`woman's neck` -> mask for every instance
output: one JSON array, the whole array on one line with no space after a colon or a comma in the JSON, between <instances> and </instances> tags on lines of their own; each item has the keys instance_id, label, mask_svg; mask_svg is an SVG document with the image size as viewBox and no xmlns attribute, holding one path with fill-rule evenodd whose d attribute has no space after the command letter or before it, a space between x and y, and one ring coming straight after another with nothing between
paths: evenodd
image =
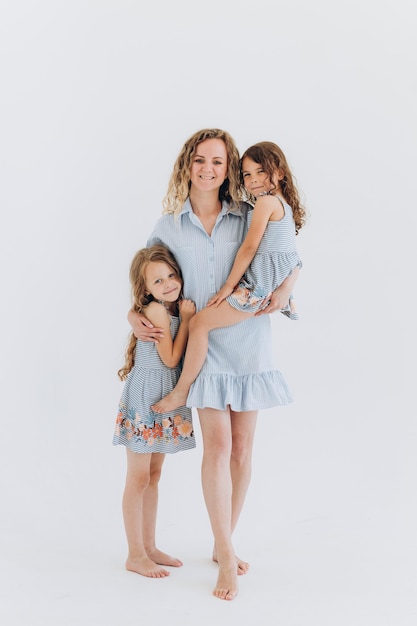
<instances>
[{"instance_id":1,"label":"woman's neck","mask_svg":"<svg viewBox=\"0 0 417 626\"><path fill-rule=\"evenodd\" d=\"M221 202L218 197L218 189L208 192L201 193L196 190L191 189L189 197L190 202L193 212L199 219L204 229L209 236L211 236L219 214L221 210L222 206Z\"/></svg>"},{"instance_id":2,"label":"woman's neck","mask_svg":"<svg viewBox=\"0 0 417 626\"><path fill-rule=\"evenodd\" d=\"M194 188L191 188L189 196L190 203L193 211L198 217L218 215L221 210L221 202L218 197L218 189L208 192L200 192Z\"/></svg>"}]
</instances>

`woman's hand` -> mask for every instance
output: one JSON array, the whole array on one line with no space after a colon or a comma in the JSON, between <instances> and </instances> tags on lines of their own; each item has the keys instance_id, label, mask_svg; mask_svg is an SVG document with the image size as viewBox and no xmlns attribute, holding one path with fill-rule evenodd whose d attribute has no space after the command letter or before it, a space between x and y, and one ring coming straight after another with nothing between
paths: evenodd
<instances>
[{"instance_id":1,"label":"woman's hand","mask_svg":"<svg viewBox=\"0 0 417 626\"><path fill-rule=\"evenodd\" d=\"M159 343L159 340L164 337L163 329L155 327L153 325L146 317L130 310L128 314L128 321L132 328L135 337L141 341Z\"/></svg>"},{"instance_id":2,"label":"woman's hand","mask_svg":"<svg viewBox=\"0 0 417 626\"><path fill-rule=\"evenodd\" d=\"M299 274L300 269L297 265L291 273L282 283L280 286L273 291L269 299L269 305L264 309L259 311L254 315L256 316L273 313L286 308L289 304L289 299Z\"/></svg>"},{"instance_id":3,"label":"woman's hand","mask_svg":"<svg viewBox=\"0 0 417 626\"><path fill-rule=\"evenodd\" d=\"M196 308L195 303L191 300L187 299L183 299L179 301L179 312L181 317L181 321L187 322L193 317L196 312Z\"/></svg>"},{"instance_id":4,"label":"woman's hand","mask_svg":"<svg viewBox=\"0 0 417 626\"><path fill-rule=\"evenodd\" d=\"M290 293L285 287L284 289L282 285L273 291L269 299L269 303L267 307L257 312L255 315L256 316L273 313L282 309L288 306L289 302Z\"/></svg>"}]
</instances>

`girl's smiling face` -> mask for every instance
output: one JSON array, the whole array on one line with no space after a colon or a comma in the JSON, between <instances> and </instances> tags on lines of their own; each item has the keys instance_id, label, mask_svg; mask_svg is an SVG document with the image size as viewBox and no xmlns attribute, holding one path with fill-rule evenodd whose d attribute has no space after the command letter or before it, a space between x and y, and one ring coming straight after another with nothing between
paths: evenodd
<instances>
[{"instance_id":1,"label":"girl's smiling face","mask_svg":"<svg viewBox=\"0 0 417 626\"><path fill-rule=\"evenodd\" d=\"M258 197L260 194L268 192L272 189L280 190L279 180L283 177L279 169L276 173L276 181L274 180L272 185L268 175L262 168L261 164L257 163L248 157L245 157L242 162L242 176L244 185L246 190L255 197Z\"/></svg>"},{"instance_id":2,"label":"girl's smiling face","mask_svg":"<svg viewBox=\"0 0 417 626\"><path fill-rule=\"evenodd\" d=\"M147 292L151 294L157 301L175 302L179 297L182 286L182 282L177 273L166 262L152 261L147 266L145 270L145 281Z\"/></svg>"}]
</instances>

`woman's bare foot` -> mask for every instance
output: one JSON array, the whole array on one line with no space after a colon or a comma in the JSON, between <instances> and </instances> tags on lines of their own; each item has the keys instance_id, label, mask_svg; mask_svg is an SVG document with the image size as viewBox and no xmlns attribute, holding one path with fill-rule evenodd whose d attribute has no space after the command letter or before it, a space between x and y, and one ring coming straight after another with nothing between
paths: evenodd
<instances>
[{"instance_id":1,"label":"woman's bare foot","mask_svg":"<svg viewBox=\"0 0 417 626\"><path fill-rule=\"evenodd\" d=\"M126 570L134 572L148 577L155 578L161 578L169 576L170 572L163 568L159 565L150 559L146 556L142 557L128 558L126 562Z\"/></svg>"},{"instance_id":2,"label":"woman's bare foot","mask_svg":"<svg viewBox=\"0 0 417 626\"><path fill-rule=\"evenodd\" d=\"M242 575L246 574L249 569L250 565L246 562L242 560L238 557L236 556L237 569L237 573L238 575ZM214 562L218 563L217 554L216 555L216 550L214 547L213 553L213 557L212 557Z\"/></svg>"},{"instance_id":3,"label":"woman's bare foot","mask_svg":"<svg viewBox=\"0 0 417 626\"><path fill-rule=\"evenodd\" d=\"M176 567L180 567L183 565L182 561L163 552L156 548L152 550L147 549L147 553L149 558L155 563L160 565Z\"/></svg>"},{"instance_id":4,"label":"woman's bare foot","mask_svg":"<svg viewBox=\"0 0 417 626\"><path fill-rule=\"evenodd\" d=\"M159 413L166 413L174 410L177 408L185 405L187 399L188 393L180 390L174 389L162 399L150 407L156 412Z\"/></svg>"},{"instance_id":5,"label":"woman's bare foot","mask_svg":"<svg viewBox=\"0 0 417 626\"><path fill-rule=\"evenodd\" d=\"M237 575L235 562L231 561L229 564L219 565L219 573L215 589L213 591L213 595L221 599L232 601L236 596L238 592Z\"/></svg>"}]
</instances>

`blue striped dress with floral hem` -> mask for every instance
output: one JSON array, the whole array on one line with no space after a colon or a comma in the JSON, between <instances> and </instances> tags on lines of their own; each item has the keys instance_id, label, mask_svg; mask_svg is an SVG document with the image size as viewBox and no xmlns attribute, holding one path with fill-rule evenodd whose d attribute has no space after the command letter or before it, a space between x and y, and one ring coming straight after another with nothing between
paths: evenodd
<instances>
[{"instance_id":1,"label":"blue striped dress with floral hem","mask_svg":"<svg viewBox=\"0 0 417 626\"><path fill-rule=\"evenodd\" d=\"M122 391L113 439L113 445L123 445L138 453L174 453L196 447L191 409L186 407L180 407L169 413L160 414L153 411L150 407L173 389L176 384L180 374L180 365L174 368L169 368L163 363L153 342L143 342L138 340L136 346L135 363L126 380ZM172 337L176 335L179 325L179 317L170 316L170 329Z\"/></svg>"}]
</instances>

